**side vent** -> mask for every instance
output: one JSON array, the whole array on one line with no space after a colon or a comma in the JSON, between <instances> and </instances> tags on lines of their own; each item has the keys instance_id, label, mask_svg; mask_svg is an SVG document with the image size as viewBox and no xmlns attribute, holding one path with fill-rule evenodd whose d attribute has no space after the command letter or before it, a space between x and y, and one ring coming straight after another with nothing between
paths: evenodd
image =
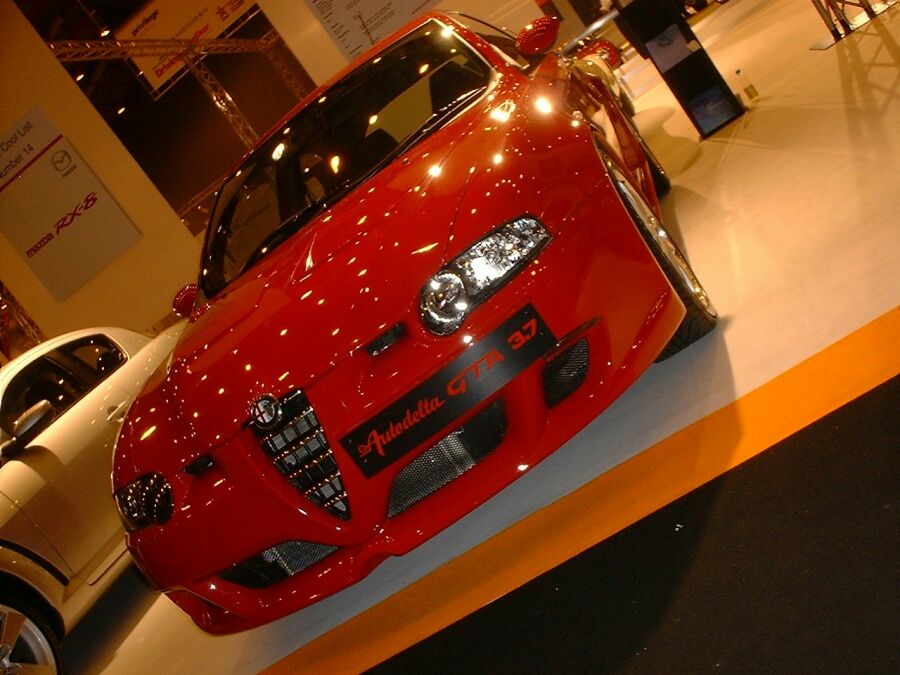
<instances>
[{"instance_id":1,"label":"side vent","mask_svg":"<svg viewBox=\"0 0 900 675\"><path fill-rule=\"evenodd\" d=\"M406 332L404 323L398 323L380 335L374 340L365 346L365 350L372 356L377 356L384 352L394 345Z\"/></svg>"},{"instance_id":2,"label":"side vent","mask_svg":"<svg viewBox=\"0 0 900 675\"><path fill-rule=\"evenodd\" d=\"M587 338L583 338L545 365L543 373L543 386L546 403L548 407L553 407L576 390L585 380L588 370L589 354Z\"/></svg>"}]
</instances>

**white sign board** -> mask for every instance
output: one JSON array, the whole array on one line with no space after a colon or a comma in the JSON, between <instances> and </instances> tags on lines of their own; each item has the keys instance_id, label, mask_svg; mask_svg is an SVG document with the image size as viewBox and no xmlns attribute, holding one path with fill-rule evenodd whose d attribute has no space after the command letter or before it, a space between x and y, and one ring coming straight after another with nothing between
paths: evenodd
<instances>
[{"instance_id":1,"label":"white sign board","mask_svg":"<svg viewBox=\"0 0 900 675\"><path fill-rule=\"evenodd\" d=\"M221 0L212 2L201 0L152 0L115 31L116 38L120 40L157 39L207 40L217 38L243 16L253 5L252 0ZM185 63L177 53L163 56L137 57L131 60L155 91L181 71Z\"/></svg>"},{"instance_id":2,"label":"white sign board","mask_svg":"<svg viewBox=\"0 0 900 675\"><path fill-rule=\"evenodd\" d=\"M411 19L437 4L437 0L306 0L307 4L316 14L322 24L347 57L353 58L364 52L382 38L386 37Z\"/></svg>"},{"instance_id":3,"label":"white sign board","mask_svg":"<svg viewBox=\"0 0 900 675\"><path fill-rule=\"evenodd\" d=\"M56 299L61 301L74 292L139 239L140 233L73 147L58 131L40 108L36 107L0 136L0 230Z\"/></svg>"}]
</instances>

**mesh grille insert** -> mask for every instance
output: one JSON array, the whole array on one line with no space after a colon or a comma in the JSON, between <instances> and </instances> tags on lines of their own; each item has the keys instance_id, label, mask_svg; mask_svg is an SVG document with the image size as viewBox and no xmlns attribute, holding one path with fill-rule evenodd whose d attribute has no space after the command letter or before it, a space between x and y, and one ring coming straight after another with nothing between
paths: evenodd
<instances>
[{"instance_id":1,"label":"mesh grille insert","mask_svg":"<svg viewBox=\"0 0 900 675\"><path fill-rule=\"evenodd\" d=\"M235 565L221 574L220 577L232 583L251 588L265 588L296 574L310 567L335 551L338 547L299 541L289 541L273 547Z\"/></svg>"},{"instance_id":2,"label":"mesh grille insert","mask_svg":"<svg viewBox=\"0 0 900 675\"><path fill-rule=\"evenodd\" d=\"M291 575L304 570L322 559L337 549L338 547L298 541L290 541L264 551L261 555L266 562L274 562Z\"/></svg>"},{"instance_id":3,"label":"mesh grille insert","mask_svg":"<svg viewBox=\"0 0 900 675\"><path fill-rule=\"evenodd\" d=\"M388 517L395 517L470 469L499 446L505 436L506 426L505 410L501 400L497 400L462 426L454 430L410 463L397 475L392 486L389 500Z\"/></svg>"},{"instance_id":4,"label":"mesh grille insert","mask_svg":"<svg viewBox=\"0 0 900 675\"><path fill-rule=\"evenodd\" d=\"M582 338L547 364L543 372L543 385L546 403L548 407L554 407L581 385L585 379L588 371L589 354L587 338Z\"/></svg>"},{"instance_id":5,"label":"mesh grille insert","mask_svg":"<svg viewBox=\"0 0 900 675\"><path fill-rule=\"evenodd\" d=\"M317 505L343 520L350 520L350 507L340 471L324 432L310 403L300 390L284 396L280 401L283 413L279 427L266 433L255 430L262 447L280 473L286 477L294 487Z\"/></svg>"}]
</instances>

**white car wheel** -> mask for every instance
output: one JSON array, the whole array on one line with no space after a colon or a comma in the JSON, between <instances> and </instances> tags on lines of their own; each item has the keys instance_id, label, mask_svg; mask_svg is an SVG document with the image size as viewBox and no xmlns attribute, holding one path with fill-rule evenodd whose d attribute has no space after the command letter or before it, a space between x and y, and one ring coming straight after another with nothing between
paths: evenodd
<instances>
[{"instance_id":1,"label":"white car wheel","mask_svg":"<svg viewBox=\"0 0 900 675\"><path fill-rule=\"evenodd\" d=\"M61 650L58 638L42 617L27 604L18 599L5 596L0 599L0 675L18 675L22 673L40 673L50 675L62 672Z\"/></svg>"}]
</instances>

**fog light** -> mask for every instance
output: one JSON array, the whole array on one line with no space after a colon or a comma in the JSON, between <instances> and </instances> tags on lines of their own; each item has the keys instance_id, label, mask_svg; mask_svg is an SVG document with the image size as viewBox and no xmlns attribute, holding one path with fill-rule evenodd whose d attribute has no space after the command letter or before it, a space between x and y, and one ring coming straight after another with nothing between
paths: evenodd
<instances>
[{"instance_id":1,"label":"fog light","mask_svg":"<svg viewBox=\"0 0 900 675\"><path fill-rule=\"evenodd\" d=\"M162 525L171 518L173 511L173 499L171 486L164 476L158 473L150 473L139 478L122 488L115 493L115 499L120 516L127 530L132 531L139 530L151 525Z\"/></svg>"}]
</instances>

